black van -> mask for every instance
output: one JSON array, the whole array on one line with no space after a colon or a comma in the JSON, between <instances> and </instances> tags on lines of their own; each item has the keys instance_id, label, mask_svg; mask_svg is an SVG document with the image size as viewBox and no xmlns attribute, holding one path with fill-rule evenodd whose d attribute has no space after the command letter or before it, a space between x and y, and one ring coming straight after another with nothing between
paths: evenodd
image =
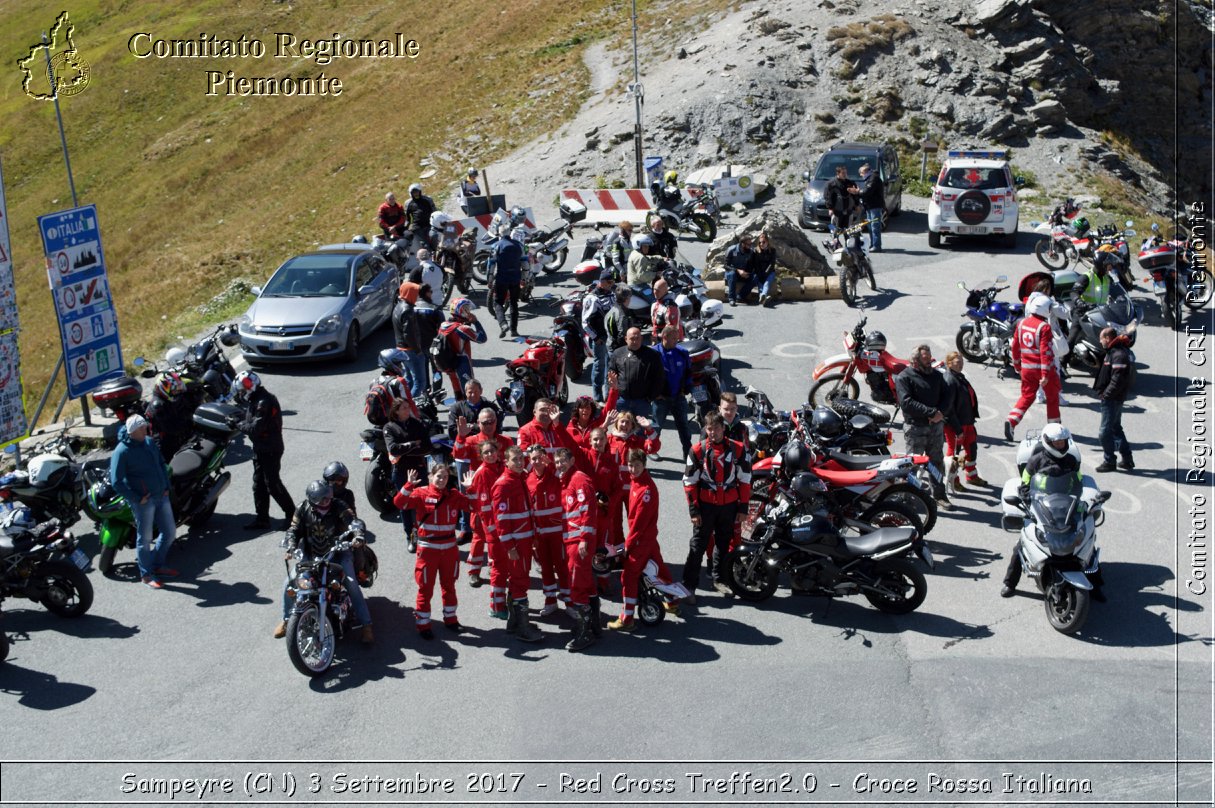
<instances>
[{"instance_id":1,"label":"black van","mask_svg":"<svg viewBox=\"0 0 1215 808\"><path fill-rule=\"evenodd\" d=\"M885 144L847 142L836 144L819 159L813 171L802 173L808 185L804 191L799 220L800 227L827 230L831 214L825 205L824 194L827 183L834 178L837 165L846 166L848 177L860 184L859 167L867 162L885 183L885 219L901 212L902 190L902 180L898 155L893 145Z\"/></svg>"}]
</instances>

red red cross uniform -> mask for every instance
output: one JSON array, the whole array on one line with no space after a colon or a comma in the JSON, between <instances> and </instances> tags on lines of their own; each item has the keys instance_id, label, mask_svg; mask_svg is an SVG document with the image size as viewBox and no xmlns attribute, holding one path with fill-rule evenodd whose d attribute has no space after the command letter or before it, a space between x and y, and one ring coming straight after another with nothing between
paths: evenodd
<instances>
[{"instance_id":1,"label":"red red cross uniform","mask_svg":"<svg viewBox=\"0 0 1215 808\"><path fill-rule=\"evenodd\" d=\"M624 543L624 533L622 521L622 511L626 510L632 480L628 470L627 455L630 449L640 448L648 455L657 453L661 447L659 433L651 426L643 432L640 428L627 436L610 429L608 435L608 450L616 461L618 471L617 484L613 486L608 506L608 535L607 539L609 554L615 555Z\"/></svg>"},{"instance_id":2,"label":"red red cross uniform","mask_svg":"<svg viewBox=\"0 0 1215 808\"><path fill-rule=\"evenodd\" d=\"M596 594L595 578L592 565L592 559L596 549L598 513L595 488L592 479L585 473L575 470L563 482L563 539L570 591L569 599L573 605L585 607L589 605L589 599Z\"/></svg>"},{"instance_id":3,"label":"red red cross uniform","mask_svg":"<svg viewBox=\"0 0 1215 808\"><path fill-rule=\"evenodd\" d=\"M569 579L562 540L563 528L562 485L550 463L541 477L534 469L527 475L527 484L531 502L536 535L533 541L533 550L540 568L546 606L556 606L559 599L564 605L569 603Z\"/></svg>"},{"instance_id":4,"label":"red red cross uniform","mask_svg":"<svg viewBox=\"0 0 1215 808\"><path fill-rule=\"evenodd\" d=\"M456 440L452 453L455 460L469 463L469 469L475 472L482 463L480 452L480 444L486 441L495 441L499 448L499 462L503 458L505 449L515 444L510 437L499 434L488 436L478 431Z\"/></svg>"},{"instance_id":5,"label":"red red cross uniform","mask_svg":"<svg viewBox=\"0 0 1215 808\"><path fill-rule=\"evenodd\" d=\"M469 575L478 575L487 562L488 532L492 521L490 498L492 486L504 470L504 463L484 463L474 472L472 481L466 492L475 505L470 513L473 537L469 546L467 562Z\"/></svg>"},{"instance_id":6,"label":"red red cross uniform","mask_svg":"<svg viewBox=\"0 0 1215 808\"><path fill-rule=\"evenodd\" d=\"M658 490L647 470L639 477L631 481L627 511L628 528L625 540L625 551L626 555L622 578L623 601L622 621L632 621L636 607L640 575L651 558L657 564L660 578L667 582L673 581L662 557L658 539Z\"/></svg>"},{"instance_id":7,"label":"red red cross uniform","mask_svg":"<svg viewBox=\"0 0 1215 808\"><path fill-rule=\"evenodd\" d=\"M1015 330L1011 351L1014 369L1021 374L1021 394L1008 415L1008 420L1014 427L1021 421L1029 407L1033 404L1037 391L1041 385L1045 396L1048 421L1058 421L1060 417L1059 396L1061 385L1054 359L1052 344L1052 333L1049 322L1034 315L1021 319Z\"/></svg>"},{"instance_id":8,"label":"red red cross uniform","mask_svg":"<svg viewBox=\"0 0 1215 808\"><path fill-rule=\"evenodd\" d=\"M518 436L518 446L526 452L531 445L536 444L543 446L551 459L557 448L565 447L573 451L576 447L565 427L558 422L554 421L547 427L542 426L538 419L534 419L519 429Z\"/></svg>"},{"instance_id":9,"label":"red red cross uniform","mask_svg":"<svg viewBox=\"0 0 1215 808\"><path fill-rule=\"evenodd\" d=\"M506 611L506 600L526 600L529 584L529 571L534 528L531 505L524 474L517 474L507 469L491 487L491 509L493 516L493 529L490 533L489 545L492 564L490 580L491 590L491 607L496 611ZM513 548L519 552L517 560L510 560L509 551Z\"/></svg>"},{"instance_id":10,"label":"red red cross uniform","mask_svg":"<svg viewBox=\"0 0 1215 808\"><path fill-rule=\"evenodd\" d=\"M454 532L459 512L473 509L473 502L464 494L455 489L437 489L430 485L414 488L407 484L394 496L394 504L402 510L408 508L414 510L417 520L417 552L415 566L415 580L417 588L415 615L417 630L422 631L430 628L431 616L430 607L436 578L440 584L444 622L450 624L458 623L456 613L458 602L455 586L459 570L459 553Z\"/></svg>"}]
</instances>

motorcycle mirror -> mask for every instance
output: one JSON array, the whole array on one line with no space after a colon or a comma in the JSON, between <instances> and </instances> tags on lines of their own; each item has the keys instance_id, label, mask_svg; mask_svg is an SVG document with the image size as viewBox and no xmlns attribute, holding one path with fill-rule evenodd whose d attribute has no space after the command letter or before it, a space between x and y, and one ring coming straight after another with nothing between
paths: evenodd
<instances>
[{"instance_id":1,"label":"motorcycle mirror","mask_svg":"<svg viewBox=\"0 0 1215 808\"><path fill-rule=\"evenodd\" d=\"M132 362L133 366L140 368L146 364L146 360L141 356L135 358Z\"/></svg>"},{"instance_id":2,"label":"motorcycle mirror","mask_svg":"<svg viewBox=\"0 0 1215 808\"><path fill-rule=\"evenodd\" d=\"M1158 232L1160 228L1158 224L1154 222L1151 226L1151 230L1154 232Z\"/></svg>"},{"instance_id":3,"label":"motorcycle mirror","mask_svg":"<svg viewBox=\"0 0 1215 808\"><path fill-rule=\"evenodd\" d=\"M1134 226L1134 224L1133 220L1126 220L1125 223L1124 227L1130 228Z\"/></svg>"},{"instance_id":4,"label":"motorcycle mirror","mask_svg":"<svg viewBox=\"0 0 1215 808\"><path fill-rule=\"evenodd\" d=\"M966 286L964 282L959 281L957 284L959 288L960 288L965 291L969 291Z\"/></svg>"},{"instance_id":5,"label":"motorcycle mirror","mask_svg":"<svg viewBox=\"0 0 1215 808\"><path fill-rule=\"evenodd\" d=\"M802 178L807 182L811 181L810 180L810 175L809 171L804 171L802 174Z\"/></svg>"},{"instance_id":6,"label":"motorcycle mirror","mask_svg":"<svg viewBox=\"0 0 1215 808\"><path fill-rule=\"evenodd\" d=\"M1014 495L1011 495L1003 497L1003 502L1010 505L1019 506L1021 505L1021 501L1019 497Z\"/></svg>"},{"instance_id":7,"label":"motorcycle mirror","mask_svg":"<svg viewBox=\"0 0 1215 808\"><path fill-rule=\"evenodd\" d=\"M364 530L366 526L362 519L354 519L351 523L350 528L353 530L360 531Z\"/></svg>"},{"instance_id":8,"label":"motorcycle mirror","mask_svg":"<svg viewBox=\"0 0 1215 808\"><path fill-rule=\"evenodd\" d=\"M5 454L15 454L18 448L17 443L13 443L5 446L3 450Z\"/></svg>"}]
</instances>

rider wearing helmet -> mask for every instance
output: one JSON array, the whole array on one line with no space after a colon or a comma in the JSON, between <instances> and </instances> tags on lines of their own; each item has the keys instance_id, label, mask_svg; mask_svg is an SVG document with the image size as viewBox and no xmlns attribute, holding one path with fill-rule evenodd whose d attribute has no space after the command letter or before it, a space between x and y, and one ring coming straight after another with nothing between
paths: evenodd
<instances>
[{"instance_id":1,"label":"rider wearing helmet","mask_svg":"<svg viewBox=\"0 0 1215 808\"><path fill-rule=\"evenodd\" d=\"M406 211L397 201L394 193L390 192L385 195L385 202L378 207L378 223L385 237L389 237L393 228L403 226L406 220Z\"/></svg>"},{"instance_id":2,"label":"rider wearing helmet","mask_svg":"<svg viewBox=\"0 0 1215 808\"><path fill-rule=\"evenodd\" d=\"M240 430L250 437L253 451L253 496L256 515L253 521L244 526L251 530L264 530L270 528L269 503L271 496L290 519L296 508L280 477L281 464L284 451L281 408L277 398L262 385L258 376L250 371L242 371L234 381L234 387L247 397L247 417L239 426Z\"/></svg>"},{"instance_id":3,"label":"rider wearing helmet","mask_svg":"<svg viewBox=\"0 0 1215 808\"><path fill-rule=\"evenodd\" d=\"M446 371L455 398L462 401L465 397L464 386L468 379L472 378L472 351L471 347L472 343L484 344L487 340L486 333L473 312L477 305L471 300L463 296L453 300L450 306L451 318L440 326L438 333L446 339L455 353L455 362L452 370Z\"/></svg>"},{"instance_id":4,"label":"rider wearing helmet","mask_svg":"<svg viewBox=\"0 0 1215 808\"><path fill-rule=\"evenodd\" d=\"M153 387L152 399L145 413L159 442L161 455L167 463L173 456L189 439L193 431L192 415L197 404L186 395L186 386L180 375L173 371L165 371L159 375Z\"/></svg>"},{"instance_id":5,"label":"rider wearing helmet","mask_svg":"<svg viewBox=\"0 0 1215 808\"><path fill-rule=\"evenodd\" d=\"M406 226L413 234L414 239L420 244L429 244L430 217L437 209L435 204L431 198L424 195L420 184L414 183L409 186L410 200L405 207Z\"/></svg>"},{"instance_id":6,"label":"rider wearing helmet","mask_svg":"<svg viewBox=\"0 0 1215 808\"><path fill-rule=\"evenodd\" d=\"M677 240L674 234L667 228L666 223L659 214L650 214L650 233L655 245L654 254L671 260L675 260L677 249Z\"/></svg>"},{"instance_id":7,"label":"rider wearing helmet","mask_svg":"<svg viewBox=\"0 0 1215 808\"><path fill-rule=\"evenodd\" d=\"M621 221L613 231L605 238L601 249L603 258L604 268L612 270L617 280L624 278L627 270L627 260L633 250L632 235L634 227L631 222Z\"/></svg>"},{"instance_id":8,"label":"rider wearing helmet","mask_svg":"<svg viewBox=\"0 0 1215 808\"><path fill-rule=\"evenodd\" d=\"M1092 309L1106 304L1111 297L1120 297L1126 293L1112 276L1119 261L1111 245L1103 245L1094 255L1092 269L1080 277L1072 287L1070 293L1070 313L1068 337L1069 354L1083 334L1082 324L1085 313Z\"/></svg>"},{"instance_id":9,"label":"rider wearing helmet","mask_svg":"<svg viewBox=\"0 0 1215 808\"><path fill-rule=\"evenodd\" d=\"M1018 322L1011 345L1011 357L1014 369L1021 375L1021 394L1011 409L1004 427L1006 440L1013 441L1015 428L1034 401L1037 391L1041 388L1045 398L1048 423L1058 423L1060 419L1059 398L1061 383L1052 345L1053 333L1048 318L1051 306L1050 298L1041 295L1029 299L1026 308L1026 317Z\"/></svg>"},{"instance_id":10,"label":"rider wearing helmet","mask_svg":"<svg viewBox=\"0 0 1215 808\"><path fill-rule=\"evenodd\" d=\"M650 287L655 279L659 276L664 260L660 256L654 255L654 238L645 233L636 240L634 251L629 256L627 262L627 285L634 286Z\"/></svg>"},{"instance_id":11,"label":"rider wearing helmet","mask_svg":"<svg viewBox=\"0 0 1215 808\"><path fill-rule=\"evenodd\" d=\"M339 499L335 497L333 487L325 480L315 480L308 485L305 498L294 510L283 541L287 561L292 560L296 551L301 550L305 558L317 558L325 555L342 536L350 531L354 532L353 542L357 546L363 543L362 522L356 522L353 512ZM345 574L345 586L350 596L357 620L362 624L361 642L368 645L374 641L370 614L356 577L352 551L346 550L335 555L334 559L342 568ZM283 592L283 620L275 627L274 638L281 638L285 636L292 605L287 593L293 577L288 573Z\"/></svg>"},{"instance_id":12,"label":"rider wearing helmet","mask_svg":"<svg viewBox=\"0 0 1215 808\"><path fill-rule=\"evenodd\" d=\"M332 487L334 499L343 503L357 518L357 510L353 491L348 487L349 471L345 465L339 461L331 461L323 470L322 479Z\"/></svg>"},{"instance_id":13,"label":"rider wearing helmet","mask_svg":"<svg viewBox=\"0 0 1215 808\"><path fill-rule=\"evenodd\" d=\"M678 206L682 201L682 194L678 186L678 173L674 170L668 170L664 175L662 183L655 181L651 186L656 208L669 210Z\"/></svg>"}]
</instances>

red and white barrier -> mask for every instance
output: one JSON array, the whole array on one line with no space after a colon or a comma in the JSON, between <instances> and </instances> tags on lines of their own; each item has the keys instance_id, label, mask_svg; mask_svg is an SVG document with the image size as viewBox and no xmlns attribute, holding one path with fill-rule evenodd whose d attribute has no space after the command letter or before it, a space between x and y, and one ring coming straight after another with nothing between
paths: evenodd
<instances>
[{"instance_id":1,"label":"red and white barrier","mask_svg":"<svg viewBox=\"0 0 1215 808\"><path fill-rule=\"evenodd\" d=\"M561 192L562 198L577 201L587 208L586 223L602 222L617 223L621 221L629 221L635 224L643 224L648 211L654 208L653 198L649 190L641 189L565 189Z\"/></svg>"},{"instance_id":2,"label":"red and white barrier","mask_svg":"<svg viewBox=\"0 0 1215 808\"><path fill-rule=\"evenodd\" d=\"M452 220L456 230L456 236L459 237L465 230L472 229L478 230L478 237L483 233L488 231L495 214L488 214L479 216ZM537 225L531 208L524 208L525 216L524 225L529 231L536 229ZM505 211L499 209L500 219L505 221L510 215Z\"/></svg>"}]
</instances>

